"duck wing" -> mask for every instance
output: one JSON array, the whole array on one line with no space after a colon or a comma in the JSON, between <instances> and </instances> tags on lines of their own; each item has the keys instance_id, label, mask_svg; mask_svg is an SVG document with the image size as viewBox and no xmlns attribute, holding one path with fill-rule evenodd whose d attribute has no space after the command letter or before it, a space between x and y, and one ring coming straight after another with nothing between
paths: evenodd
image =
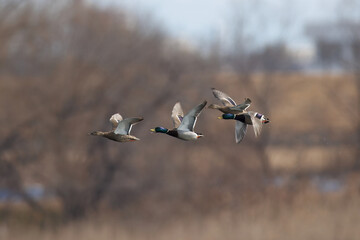
<instances>
[{"instance_id":1,"label":"duck wing","mask_svg":"<svg viewBox=\"0 0 360 240\"><path fill-rule=\"evenodd\" d=\"M174 128L178 128L180 125L184 117L184 115L180 102L178 102L174 105L171 116L173 120L174 126Z\"/></svg>"},{"instance_id":2,"label":"duck wing","mask_svg":"<svg viewBox=\"0 0 360 240\"><path fill-rule=\"evenodd\" d=\"M235 126L235 137L236 143L240 143L243 139L247 131L247 124L240 121L236 121Z\"/></svg>"},{"instance_id":3,"label":"duck wing","mask_svg":"<svg viewBox=\"0 0 360 240\"><path fill-rule=\"evenodd\" d=\"M197 118L207 103L207 101L205 101L195 107L190 111L186 114L177 130L189 131L193 131L194 127L196 123Z\"/></svg>"},{"instance_id":4,"label":"duck wing","mask_svg":"<svg viewBox=\"0 0 360 240\"><path fill-rule=\"evenodd\" d=\"M114 114L113 114L109 120L112 125L112 130L115 130L117 127L119 123L119 122L123 120L122 116L118 113Z\"/></svg>"},{"instance_id":5,"label":"duck wing","mask_svg":"<svg viewBox=\"0 0 360 240\"><path fill-rule=\"evenodd\" d=\"M216 88L212 88L213 95L218 99L221 101L224 106L235 106L237 105L235 101L228 95L225 93L215 89Z\"/></svg>"},{"instance_id":6,"label":"duck wing","mask_svg":"<svg viewBox=\"0 0 360 240\"><path fill-rule=\"evenodd\" d=\"M253 112L248 112L251 118L251 120L252 122L255 135L257 138L260 135L262 127L262 123L260 119L256 118L255 115L257 113Z\"/></svg>"},{"instance_id":7,"label":"duck wing","mask_svg":"<svg viewBox=\"0 0 360 240\"><path fill-rule=\"evenodd\" d=\"M244 102L238 105L231 107L229 108L232 110L243 112L244 111L248 108L250 107L251 101L249 98L246 98Z\"/></svg>"},{"instance_id":8,"label":"duck wing","mask_svg":"<svg viewBox=\"0 0 360 240\"><path fill-rule=\"evenodd\" d=\"M143 118L138 118L134 117L136 118L127 118L119 122L118 126L117 127L114 131L115 134L125 135L129 135L133 124L135 124L143 120Z\"/></svg>"}]
</instances>

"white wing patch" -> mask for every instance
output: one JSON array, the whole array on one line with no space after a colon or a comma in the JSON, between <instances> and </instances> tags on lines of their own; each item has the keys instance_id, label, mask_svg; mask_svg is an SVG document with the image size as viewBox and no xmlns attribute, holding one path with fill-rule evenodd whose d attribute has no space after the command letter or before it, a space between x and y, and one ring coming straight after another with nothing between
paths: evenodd
<instances>
[{"instance_id":1,"label":"white wing patch","mask_svg":"<svg viewBox=\"0 0 360 240\"><path fill-rule=\"evenodd\" d=\"M180 125L183 119L184 115L180 102L178 102L174 105L171 116L173 120L174 126L174 128L178 128Z\"/></svg>"},{"instance_id":2,"label":"white wing patch","mask_svg":"<svg viewBox=\"0 0 360 240\"><path fill-rule=\"evenodd\" d=\"M112 129L115 130L117 127L119 123L119 122L123 120L122 116L118 113L114 114L113 114L109 120L112 125Z\"/></svg>"}]
</instances>

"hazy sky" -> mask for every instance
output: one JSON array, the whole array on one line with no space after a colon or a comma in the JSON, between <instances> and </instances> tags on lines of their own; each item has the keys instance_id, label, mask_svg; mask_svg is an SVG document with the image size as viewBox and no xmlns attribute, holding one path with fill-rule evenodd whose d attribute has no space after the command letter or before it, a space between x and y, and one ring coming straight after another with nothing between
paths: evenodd
<instances>
[{"instance_id":1,"label":"hazy sky","mask_svg":"<svg viewBox=\"0 0 360 240\"><path fill-rule=\"evenodd\" d=\"M198 43L203 40L216 36L226 39L232 28L231 19L232 14L237 14L245 16L248 25L248 29L254 37L258 44L274 41L281 37L294 46L299 46L307 44L306 38L303 37L303 26L308 22L312 20L317 21L328 21L336 15L339 0L106 0L109 2L125 6L131 10L139 13L144 12L150 12L174 37L184 39L191 42ZM237 6L244 6L246 7L242 10Z\"/></svg>"}]
</instances>

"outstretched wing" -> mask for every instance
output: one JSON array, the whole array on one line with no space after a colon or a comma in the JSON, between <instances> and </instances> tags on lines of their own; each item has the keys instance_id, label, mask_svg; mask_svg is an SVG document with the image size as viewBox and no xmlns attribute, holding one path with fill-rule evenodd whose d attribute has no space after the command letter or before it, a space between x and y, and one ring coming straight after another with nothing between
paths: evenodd
<instances>
[{"instance_id":1,"label":"outstretched wing","mask_svg":"<svg viewBox=\"0 0 360 240\"><path fill-rule=\"evenodd\" d=\"M232 110L243 112L244 111L248 108L250 107L251 101L249 98L246 98L244 102L238 105L231 107L229 108Z\"/></svg>"},{"instance_id":2,"label":"outstretched wing","mask_svg":"<svg viewBox=\"0 0 360 240\"><path fill-rule=\"evenodd\" d=\"M180 102L178 102L174 105L171 116L173 120L174 126L174 128L178 128L180 125L183 119L184 115Z\"/></svg>"},{"instance_id":3,"label":"outstretched wing","mask_svg":"<svg viewBox=\"0 0 360 240\"><path fill-rule=\"evenodd\" d=\"M235 137L236 143L240 143L243 139L246 133L247 129L247 124L240 121L236 121L235 126Z\"/></svg>"},{"instance_id":4,"label":"outstretched wing","mask_svg":"<svg viewBox=\"0 0 360 240\"><path fill-rule=\"evenodd\" d=\"M253 112L248 112L251 118L253 125L254 132L256 137L260 135L262 127L262 123L260 119L256 118L255 115L257 113Z\"/></svg>"},{"instance_id":5,"label":"outstretched wing","mask_svg":"<svg viewBox=\"0 0 360 240\"><path fill-rule=\"evenodd\" d=\"M119 122L123 120L122 116L118 113L114 114L113 114L109 120L112 125L112 130L115 130L117 127L119 123Z\"/></svg>"},{"instance_id":6,"label":"outstretched wing","mask_svg":"<svg viewBox=\"0 0 360 240\"><path fill-rule=\"evenodd\" d=\"M193 131L194 127L196 123L197 118L201 112L204 107L206 106L207 102L208 101L205 101L200 104L192 109L189 113L186 114L177 130L189 131Z\"/></svg>"},{"instance_id":7,"label":"outstretched wing","mask_svg":"<svg viewBox=\"0 0 360 240\"><path fill-rule=\"evenodd\" d=\"M235 101L228 95L227 94L215 89L216 88L212 88L213 95L218 99L221 101L224 106L235 106L237 105Z\"/></svg>"},{"instance_id":8,"label":"outstretched wing","mask_svg":"<svg viewBox=\"0 0 360 240\"><path fill-rule=\"evenodd\" d=\"M129 135L133 124L135 124L143 120L143 118L127 118L121 121L120 121L117 127L114 132L115 134L128 135Z\"/></svg>"}]
</instances>

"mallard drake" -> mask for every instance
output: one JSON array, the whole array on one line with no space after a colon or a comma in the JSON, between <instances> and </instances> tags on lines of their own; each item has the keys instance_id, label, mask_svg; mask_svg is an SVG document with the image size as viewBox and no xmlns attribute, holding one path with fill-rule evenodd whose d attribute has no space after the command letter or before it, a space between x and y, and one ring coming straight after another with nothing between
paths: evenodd
<instances>
[{"instance_id":1,"label":"mallard drake","mask_svg":"<svg viewBox=\"0 0 360 240\"><path fill-rule=\"evenodd\" d=\"M158 133L164 133L171 136L187 141L191 140L195 140L203 136L202 134L198 134L194 132L194 127L196 123L197 118L207 103L207 101L205 101L195 107L184 116L182 108L179 102L174 105L171 116L173 120L174 126L172 130L162 127L157 127L153 129L149 129L153 132Z\"/></svg>"},{"instance_id":2,"label":"mallard drake","mask_svg":"<svg viewBox=\"0 0 360 240\"><path fill-rule=\"evenodd\" d=\"M235 131L235 137L236 143L240 143L243 139L246 133L247 129L247 125L252 125L255 133L256 138L260 133L262 128L262 124L266 124L270 122L269 118L267 118L263 115L259 113L251 111L247 112L242 114L235 115L235 114L228 113L222 114L222 116L217 118L221 119L225 119L230 120L228 119L236 120Z\"/></svg>"},{"instance_id":3,"label":"mallard drake","mask_svg":"<svg viewBox=\"0 0 360 240\"><path fill-rule=\"evenodd\" d=\"M245 98L244 102L238 105L236 103L229 95L214 88L212 88L213 95L222 102L223 106L222 106L215 104L210 104L208 108L215 109L217 109L224 113L239 114L243 113L250 105L251 104L251 100L249 98Z\"/></svg>"},{"instance_id":4,"label":"mallard drake","mask_svg":"<svg viewBox=\"0 0 360 240\"><path fill-rule=\"evenodd\" d=\"M109 120L112 125L112 130L107 132L97 131L95 131L88 134L96 136L101 136L117 142L124 142L135 141L140 140L140 139L134 136L130 135L130 133L132 126L133 125L143 120L144 119L140 117L130 118L123 119L121 115L119 113L113 114Z\"/></svg>"}]
</instances>

